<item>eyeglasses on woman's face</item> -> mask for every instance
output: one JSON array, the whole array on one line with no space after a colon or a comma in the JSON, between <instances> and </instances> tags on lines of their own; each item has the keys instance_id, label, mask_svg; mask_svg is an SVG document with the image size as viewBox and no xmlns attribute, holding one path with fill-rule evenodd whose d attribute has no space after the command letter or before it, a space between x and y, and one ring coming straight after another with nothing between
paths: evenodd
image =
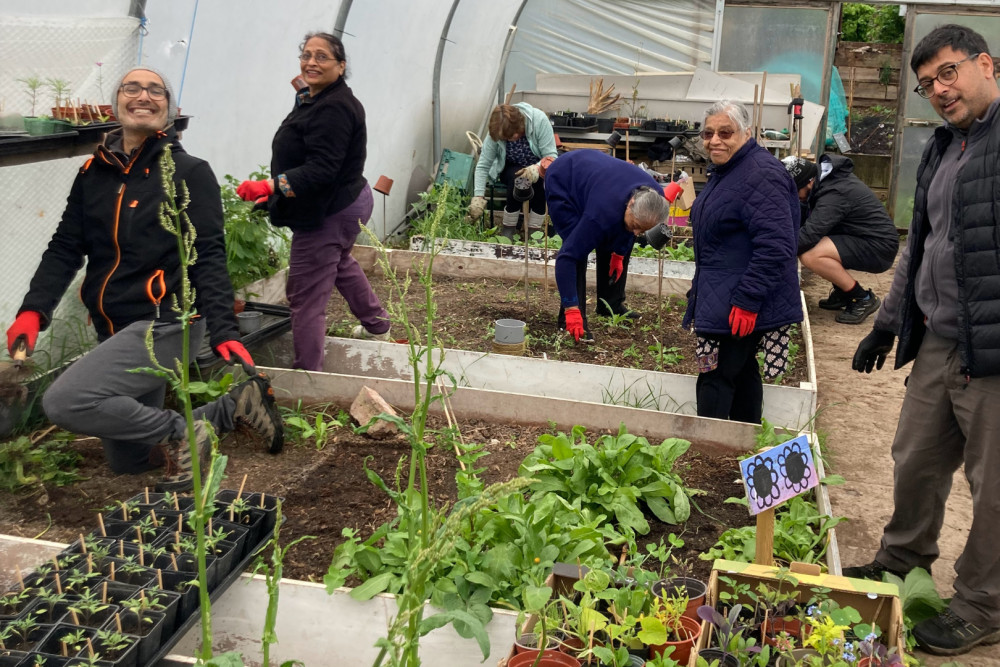
<instances>
[{"instance_id":1,"label":"eyeglasses on woman's face","mask_svg":"<svg viewBox=\"0 0 1000 667\"><path fill-rule=\"evenodd\" d=\"M166 90L164 87L154 84L147 86L143 86L135 82L129 82L121 85L119 90L128 98L138 98L144 90L150 99L156 101L163 101L166 97Z\"/></svg>"},{"instance_id":2,"label":"eyeglasses on woman's face","mask_svg":"<svg viewBox=\"0 0 1000 667\"><path fill-rule=\"evenodd\" d=\"M306 63L313 59L317 64L322 65L335 60L335 58L324 53L320 52L315 54L308 51L306 51L301 53L298 57L302 63Z\"/></svg>"},{"instance_id":3,"label":"eyeglasses on woman's face","mask_svg":"<svg viewBox=\"0 0 1000 667\"><path fill-rule=\"evenodd\" d=\"M919 81L919 85L914 90L919 96L925 99L929 99L935 94L934 83L937 81L944 85L949 85L955 82L958 78L958 66L961 64L979 57L980 53L976 53L958 62L942 66L935 77Z\"/></svg>"},{"instance_id":4,"label":"eyeglasses on woman's face","mask_svg":"<svg viewBox=\"0 0 1000 667\"><path fill-rule=\"evenodd\" d=\"M728 141L735 134L735 130L724 129L716 131L715 130L705 129L700 134L702 139L707 142L712 140L717 135L723 141Z\"/></svg>"}]
</instances>

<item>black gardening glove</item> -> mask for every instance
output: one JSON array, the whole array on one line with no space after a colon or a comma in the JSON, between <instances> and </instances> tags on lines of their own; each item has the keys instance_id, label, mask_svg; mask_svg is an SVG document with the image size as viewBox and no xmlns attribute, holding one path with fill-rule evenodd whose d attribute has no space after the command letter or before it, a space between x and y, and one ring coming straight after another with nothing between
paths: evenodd
<instances>
[{"instance_id":1,"label":"black gardening glove","mask_svg":"<svg viewBox=\"0 0 1000 667\"><path fill-rule=\"evenodd\" d=\"M881 370L889 353L892 349L895 339L895 333L886 330L873 329L859 344L852 361L852 369L860 372L871 373L873 368Z\"/></svg>"}]
</instances>

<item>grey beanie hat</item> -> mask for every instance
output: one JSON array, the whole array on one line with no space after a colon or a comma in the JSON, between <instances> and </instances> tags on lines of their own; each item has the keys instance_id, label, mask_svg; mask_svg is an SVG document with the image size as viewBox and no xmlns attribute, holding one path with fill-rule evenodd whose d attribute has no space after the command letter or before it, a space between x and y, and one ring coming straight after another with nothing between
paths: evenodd
<instances>
[{"instance_id":1,"label":"grey beanie hat","mask_svg":"<svg viewBox=\"0 0 1000 667\"><path fill-rule=\"evenodd\" d=\"M118 90L128 75L135 71L142 70L151 72L160 77L166 90L168 106L167 115L168 124L173 122L176 119L178 111L176 103L176 99L173 88L168 78L159 70L153 67L147 66L137 66L131 68L123 75L119 81L119 86L115 88L115 93L112 100L112 111L117 119L119 117L118 108Z\"/></svg>"}]
</instances>

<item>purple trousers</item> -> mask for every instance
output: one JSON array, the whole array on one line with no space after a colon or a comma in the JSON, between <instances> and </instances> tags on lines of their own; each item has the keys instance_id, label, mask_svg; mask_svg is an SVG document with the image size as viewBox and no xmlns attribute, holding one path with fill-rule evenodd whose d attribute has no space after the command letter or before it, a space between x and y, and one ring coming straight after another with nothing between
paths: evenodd
<instances>
[{"instance_id":1,"label":"purple trousers","mask_svg":"<svg viewBox=\"0 0 1000 667\"><path fill-rule=\"evenodd\" d=\"M294 231L292 238L286 294L290 304L294 352L294 368L318 371L323 370L326 328L326 308L334 286L340 292L352 313L368 331L374 334L384 333L390 329L389 317L372 288L362 269L350 253L363 224L370 218L373 208L373 194L367 183L358 198L346 208L324 219L321 226L315 229Z\"/></svg>"}]
</instances>

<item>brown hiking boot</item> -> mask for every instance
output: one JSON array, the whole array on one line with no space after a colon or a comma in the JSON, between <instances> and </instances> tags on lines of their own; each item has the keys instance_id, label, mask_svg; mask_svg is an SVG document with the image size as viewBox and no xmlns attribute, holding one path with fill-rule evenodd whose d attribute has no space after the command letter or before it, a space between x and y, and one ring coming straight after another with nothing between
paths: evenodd
<instances>
[{"instance_id":1,"label":"brown hiking boot","mask_svg":"<svg viewBox=\"0 0 1000 667\"><path fill-rule=\"evenodd\" d=\"M157 448L164 462L164 475L161 481L155 487L157 492L183 492L190 491L193 487L193 466L188 439L184 438L158 444ZM211 431L212 427L205 421L197 420L194 424L195 435L198 446L200 465L203 474L211 459L212 445Z\"/></svg>"},{"instance_id":2,"label":"brown hiking boot","mask_svg":"<svg viewBox=\"0 0 1000 667\"><path fill-rule=\"evenodd\" d=\"M267 440L269 453L276 454L282 451L284 442L283 422L277 408L273 390L265 373L259 373L234 387L229 394L236 403L234 418L236 423L245 425L251 428Z\"/></svg>"}]
</instances>

